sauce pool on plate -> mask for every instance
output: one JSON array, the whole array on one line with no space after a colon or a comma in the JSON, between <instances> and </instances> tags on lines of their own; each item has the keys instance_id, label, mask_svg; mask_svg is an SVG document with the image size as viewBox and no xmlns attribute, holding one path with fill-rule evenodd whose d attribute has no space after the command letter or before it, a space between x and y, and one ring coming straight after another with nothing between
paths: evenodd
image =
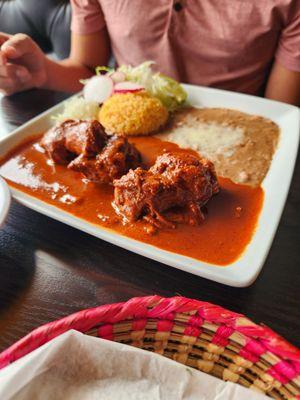
<instances>
[{"instance_id":1,"label":"sauce pool on plate","mask_svg":"<svg viewBox=\"0 0 300 400\"><path fill-rule=\"evenodd\" d=\"M116 215L111 203L113 199L113 187L109 185L99 185L88 181L79 173L68 169L61 165L54 165L47 157L44 151L39 145L39 137L27 141L17 147L2 160L0 168L0 173L8 182L10 186L63 210L77 217L120 234L166 250L220 266L225 266L237 260L243 252L250 241L255 230L263 202L264 194L262 188L236 184L226 178L219 178L220 192L209 201L205 208L205 219L200 225L194 226L183 223L178 223L175 229L160 229L153 234L149 234L149 225L143 221L124 225ZM130 142L135 144L142 155L144 164L148 167L153 164L157 156L166 151L187 152L195 154L192 150L180 149L176 144L162 141L157 138L148 136L129 138Z\"/></svg>"}]
</instances>

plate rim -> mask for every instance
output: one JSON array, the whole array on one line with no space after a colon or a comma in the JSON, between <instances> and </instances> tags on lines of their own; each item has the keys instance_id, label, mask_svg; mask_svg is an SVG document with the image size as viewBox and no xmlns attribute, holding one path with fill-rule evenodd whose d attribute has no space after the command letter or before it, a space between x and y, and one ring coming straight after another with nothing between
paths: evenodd
<instances>
[{"instance_id":1,"label":"plate rim","mask_svg":"<svg viewBox=\"0 0 300 400\"><path fill-rule=\"evenodd\" d=\"M0 229L4 224L8 215L11 203L11 191L8 184L6 183L5 179L0 176L0 198L1 196L0 203Z\"/></svg>"}]
</instances>

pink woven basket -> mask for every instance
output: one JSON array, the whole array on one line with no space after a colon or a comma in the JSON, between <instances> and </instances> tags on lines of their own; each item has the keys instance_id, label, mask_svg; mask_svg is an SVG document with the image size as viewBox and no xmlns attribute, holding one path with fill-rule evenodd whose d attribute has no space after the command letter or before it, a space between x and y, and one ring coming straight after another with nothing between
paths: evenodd
<instances>
[{"instance_id":1,"label":"pink woven basket","mask_svg":"<svg viewBox=\"0 0 300 400\"><path fill-rule=\"evenodd\" d=\"M248 388L258 390L276 399L300 399L300 351L268 328L254 323L243 315L235 313L209 303L181 297L164 298L157 296L134 298L127 302L101 306L81 311L59 320L47 324L36 329L0 354L0 368L4 367L27 354L67 330L74 329L87 334L153 351L179 362L213 375L224 380L236 382Z\"/></svg>"}]
</instances>

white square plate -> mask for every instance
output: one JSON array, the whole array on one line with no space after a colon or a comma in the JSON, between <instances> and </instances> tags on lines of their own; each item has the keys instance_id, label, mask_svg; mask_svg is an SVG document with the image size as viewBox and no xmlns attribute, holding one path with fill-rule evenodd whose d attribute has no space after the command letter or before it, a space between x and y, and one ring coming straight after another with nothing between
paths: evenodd
<instances>
[{"instance_id":1,"label":"white square plate","mask_svg":"<svg viewBox=\"0 0 300 400\"><path fill-rule=\"evenodd\" d=\"M220 90L189 85L183 85L188 92L190 104L197 106L234 108L252 114L261 115L271 119L279 125L281 132L278 147L276 151L268 173L262 184L265 194L264 204L260 215L256 231L246 249L239 259L233 263L225 267L216 266L158 248L126 237L109 230L96 226L26 194L16 189L12 189L13 196L21 203L41 213L126 249L168 265L224 284L240 287L250 285L257 277L263 265L273 240L283 209L289 189L295 163L299 141L299 125L300 117L299 108L282 103L251 96ZM7 137L0 141L0 158L20 142L36 133L46 131L53 123L51 117L62 110L63 104L62 102L17 129Z\"/></svg>"},{"instance_id":2,"label":"white square plate","mask_svg":"<svg viewBox=\"0 0 300 400\"><path fill-rule=\"evenodd\" d=\"M8 213L10 205L11 200L11 196L7 183L0 177L0 228L4 223Z\"/></svg>"}]
</instances>

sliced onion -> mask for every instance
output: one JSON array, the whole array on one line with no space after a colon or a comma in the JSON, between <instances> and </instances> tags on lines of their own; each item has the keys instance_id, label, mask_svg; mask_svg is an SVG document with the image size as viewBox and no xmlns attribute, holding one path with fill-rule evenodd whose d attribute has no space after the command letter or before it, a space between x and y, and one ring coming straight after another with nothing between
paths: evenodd
<instances>
[{"instance_id":1,"label":"sliced onion","mask_svg":"<svg viewBox=\"0 0 300 400\"><path fill-rule=\"evenodd\" d=\"M126 78L125 74L121 71L116 71L111 74L110 75L111 79L113 80L115 84L122 82L124 82Z\"/></svg>"},{"instance_id":2,"label":"sliced onion","mask_svg":"<svg viewBox=\"0 0 300 400\"><path fill-rule=\"evenodd\" d=\"M133 82L127 81L123 82L122 82L115 84L114 88L114 92L117 93L135 92L140 91L145 89L144 86L141 85Z\"/></svg>"},{"instance_id":3,"label":"sliced onion","mask_svg":"<svg viewBox=\"0 0 300 400\"><path fill-rule=\"evenodd\" d=\"M84 100L96 102L100 104L104 102L108 98L111 96L114 90L114 83L110 76L104 75L94 76L90 79L88 81L85 85L83 91Z\"/></svg>"}]
</instances>

